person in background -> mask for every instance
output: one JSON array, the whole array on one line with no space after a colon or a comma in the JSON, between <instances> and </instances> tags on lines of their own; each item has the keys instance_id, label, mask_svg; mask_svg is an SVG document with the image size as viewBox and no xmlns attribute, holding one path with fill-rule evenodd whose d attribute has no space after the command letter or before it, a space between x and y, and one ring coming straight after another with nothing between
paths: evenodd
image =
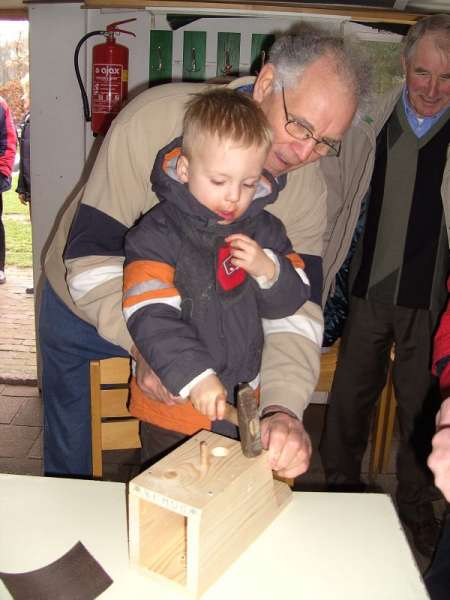
<instances>
[{"instance_id":1,"label":"person in background","mask_svg":"<svg viewBox=\"0 0 450 600\"><path fill-rule=\"evenodd\" d=\"M442 316L434 339L433 358L432 366L433 372L439 379L439 384L442 398L444 399L436 418L436 432L432 440L432 451L428 458L428 465L433 473L436 485L442 492L446 500L450 503L450 302L448 302L446 309ZM449 596L450 584L450 519L447 515L440 539L432 562L424 578L431 600L447 600ZM450 277L446 285L450 288Z\"/></svg>"},{"instance_id":2,"label":"person in background","mask_svg":"<svg viewBox=\"0 0 450 600\"><path fill-rule=\"evenodd\" d=\"M258 390L264 337L262 319L280 319L293 315L310 297L310 288L301 259L293 250L281 221L263 209L277 199L278 187L275 178L262 170L272 143L272 133L263 111L250 97L233 90L218 88L196 95L189 101L183 123L183 134L158 153L151 177L152 188L160 201L126 234L125 247L123 313L136 347L170 392L181 399L172 405L162 404L145 396L132 378L130 412L141 420L142 463L151 462L203 428L237 438L236 428L224 418L226 402L234 405L236 388L241 383L249 383L253 389Z\"/></svg>"},{"instance_id":3,"label":"person in background","mask_svg":"<svg viewBox=\"0 0 450 600\"><path fill-rule=\"evenodd\" d=\"M428 459L428 465L434 474L436 486L440 489L446 500L450 503L450 398L446 398L443 402L436 418L436 432L432 440L432 451ZM431 600L448 600L450 588L450 517L447 515L431 566L425 574L424 579Z\"/></svg>"},{"instance_id":4,"label":"person in background","mask_svg":"<svg viewBox=\"0 0 450 600\"><path fill-rule=\"evenodd\" d=\"M369 118L346 135L338 162L322 164L329 191L329 215L345 216L338 228L333 222L328 228L332 233L324 254L325 292L330 289L333 269L342 265L351 243L363 199L367 201L365 220L351 265L350 306L340 345L338 362L330 395L325 427L320 449L329 489L336 491L362 491L366 488L361 479L361 463L367 445L372 413L386 380L392 344L395 348L393 376L401 436L397 459L397 505L400 518L410 530L417 550L429 558L433 553L441 529L432 506L432 476L426 465L433 429L436 389L430 370L433 332L447 297L445 284L449 268L450 222L450 162L448 158L450 129L450 15L436 15L423 19L410 28L403 47L402 62L406 78L405 84L378 101ZM335 235L345 230L345 238Z\"/></svg>"},{"instance_id":5,"label":"person in background","mask_svg":"<svg viewBox=\"0 0 450 600\"><path fill-rule=\"evenodd\" d=\"M191 95L205 89L205 84L174 83L147 89L120 111L107 134L86 185L65 211L45 258L44 269L46 278L40 307L39 336L43 367L42 386L44 409L44 467L46 474L89 476L92 472L91 455L89 360L116 356L133 356L137 362L136 376L139 387L149 396L163 403L174 402L173 398L141 356L133 343L122 314L124 243L126 232L158 201L150 186L150 175L158 152L181 133L185 105ZM267 116L274 138L264 166L277 181L280 191L277 201L266 208L283 222L295 251L301 255L311 287L311 298L289 320L289 328L283 319L265 322L265 341L262 360L260 409L263 446L267 448L271 467L284 477L293 477L308 470L312 444L302 422L303 412L314 390L319 372L323 322L320 304L322 287L321 268L322 239L326 220L326 191L317 161L334 159L339 153L342 137L350 125L366 88L367 64L361 64L360 48L350 47L340 38L314 29L280 36L273 45L269 59L257 77L238 78L226 86L253 97Z\"/></svg>"},{"instance_id":6,"label":"person in background","mask_svg":"<svg viewBox=\"0 0 450 600\"><path fill-rule=\"evenodd\" d=\"M3 208L3 193L11 188L11 178L16 154L17 140L16 132L11 112L7 102L0 96L0 284L6 283L5 267L6 251L5 228L2 220Z\"/></svg>"},{"instance_id":7,"label":"person in background","mask_svg":"<svg viewBox=\"0 0 450 600\"><path fill-rule=\"evenodd\" d=\"M31 219L31 185L30 162L30 114L29 77L27 73L21 80L22 88L24 92L22 98L25 114L19 127L19 147L20 159L18 181L16 189L20 202L25 205L28 205ZM26 293L31 294L34 292L34 288L26 288Z\"/></svg>"}]
</instances>

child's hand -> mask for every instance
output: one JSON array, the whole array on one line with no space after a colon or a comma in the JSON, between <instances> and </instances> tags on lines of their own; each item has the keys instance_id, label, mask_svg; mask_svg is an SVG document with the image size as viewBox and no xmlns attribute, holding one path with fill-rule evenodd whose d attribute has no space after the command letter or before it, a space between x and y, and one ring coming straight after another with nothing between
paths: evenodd
<instances>
[{"instance_id":1,"label":"child's hand","mask_svg":"<svg viewBox=\"0 0 450 600\"><path fill-rule=\"evenodd\" d=\"M269 258L256 241L243 234L233 234L224 239L230 245L232 260L233 264L243 269L254 277L266 276L267 281L272 281L275 275L276 269L274 262Z\"/></svg>"},{"instance_id":2,"label":"child's hand","mask_svg":"<svg viewBox=\"0 0 450 600\"><path fill-rule=\"evenodd\" d=\"M227 393L219 379L214 373L206 377L193 387L190 393L190 399L193 405L198 411L212 420L220 420L224 418Z\"/></svg>"}]
</instances>

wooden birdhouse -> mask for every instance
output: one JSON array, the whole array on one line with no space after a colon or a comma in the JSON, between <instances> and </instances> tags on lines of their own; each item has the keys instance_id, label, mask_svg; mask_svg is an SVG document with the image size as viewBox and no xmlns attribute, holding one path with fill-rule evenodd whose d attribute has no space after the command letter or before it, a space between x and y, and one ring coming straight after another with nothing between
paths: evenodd
<instances>
[{"instance_id":1,"label":"wooden birdhouse","mask_svg":"<svg viewBox=\"0 0 450 600\"><path fill-rule=\"evenodd\" d=\"M244 458L239 442L207 431L201 431L160 461L131 481L129 488L129 539L131 564L147 576L180 590L190 597L197 598L224 572L272 521L291 499L291 490L287 484L273 479L266 452L254 458Z\"/></svg>"}]
</instances>

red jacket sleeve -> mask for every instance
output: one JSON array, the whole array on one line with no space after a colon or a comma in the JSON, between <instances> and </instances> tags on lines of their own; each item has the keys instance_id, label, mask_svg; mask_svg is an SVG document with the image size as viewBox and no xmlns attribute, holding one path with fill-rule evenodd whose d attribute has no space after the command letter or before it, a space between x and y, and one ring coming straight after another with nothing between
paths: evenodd
<instances>
[{"instance_id":1,"label":"red jacket sleeve","mask_svg":"<svg viewBox=\"0 0 450 600\"><path fill-rule=\"evenodd\" d=\"M17 139L15 128L11 112L8 105L4 99L0 97L0 173L6 177L10 177L11 175L15 160Z\"/></svg>"},{"instance_id":2,"label":"red jacket sleeve","mask_svg":"<svg viewBox=\"0 0 450 600\"><path fill-rule=\"evenodd\" d=\"M432 367L433 374L438 376L441 392L444 398L450 396L450 299L440 321L434 340ZM447 282L447 286L450 292L450 277Z\"/></svg>"}]
</instances>

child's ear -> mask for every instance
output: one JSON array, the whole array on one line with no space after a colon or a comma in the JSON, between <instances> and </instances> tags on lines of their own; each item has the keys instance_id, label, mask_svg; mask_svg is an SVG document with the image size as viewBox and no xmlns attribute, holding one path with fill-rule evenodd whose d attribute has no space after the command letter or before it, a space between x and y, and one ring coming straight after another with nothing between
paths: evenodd
<instances>
[{"instance_id":1,"label":"child's ear","mask_svg":"<svg viewBox=\"0 0 450 600\"><path fill-rule=\"evenodd\" d=\"M187 183L189 179L189 160L185 155L181 154L177 161L176 168L176 172L178 177L183 183Z\"/></svg>"}]
</instances>

